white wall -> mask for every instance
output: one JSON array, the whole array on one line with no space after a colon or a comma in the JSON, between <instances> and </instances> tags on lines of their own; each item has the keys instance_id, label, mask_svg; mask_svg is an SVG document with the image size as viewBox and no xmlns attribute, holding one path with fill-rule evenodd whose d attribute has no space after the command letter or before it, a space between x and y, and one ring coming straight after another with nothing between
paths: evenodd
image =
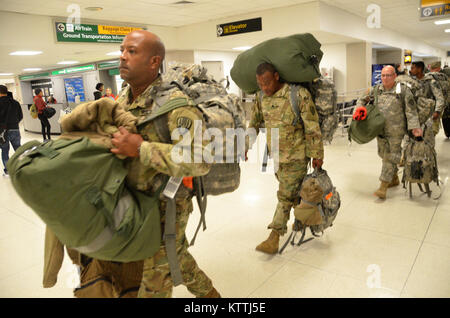
<instances>
[{"instance_id":1,"label":"white wall","mask_svg":"<svg viewBox=\"0 0 450 318\"><path fill-rule=\"evenodd\" d=\"M372 47L370 43L363 42L361 43L352 43L346 45L347 70L346 74L347 86L347 90L352 92L370 87L370 77L372 57Z\"/></svg>"},{"instance_id":2,"label":"white wall","mask_svg":"<svg viewBox=\"0 0 450 318\"><path fill-rule=\"evenodd\" d=\"M166 52L165 61L166 63L170 62L189 63L194 63L194 51L192 50L178 50L174 51L168 51Z\"/></svg>"},{"instance_id":3,"label":"white wall","mask_svg":"<svg viewBox=\"0 0 450 318\"><path fill-rule=\"evenodd\" d=\"M230 49L234 47L252 45L258 44L263 41L274 37L285 36L297 33L311 32L318 29L319 25L318 14L319 5L317 1L303 4L257 12L209 21L181 27L177 29L177 49L186 50L222 50L226 48ZM216 26L219 24L253 18L262 17L262 31L241 34L222 37L217 37L216 30ZM224 5L228 5L225 0Z\"/></svg>"},{"instance_id":4,"label":"white wall","mask_svg":"<svg viewBox=\"0 0 450 318\"><path fill-rule=\"evenodd\" d=\"M374 64L397 64L395 63L401 64L401 63L403 59L403 54L401 49L394 49L392 50L377 50L377 57L376 61L378 61Z\"/></svg>"},{"instance_id":5,"label":"white wall","mask_svg":"<svg viewBox=\"0 0 450 318\"><path fill-rule=\"evenodd\" d=\"M239 54L238 52L229 52L207 51L194 51L194 63L201 65L201 61L222 61L224 68L224 76L229 78L230 83L230 87L228 91L229 93L233 93L240 96L240 90L238 86L232 81L230 74L231 69L235 60Z\"/></svg>"},{"instance_id":6,"label":"white wall","mask_svg":"<svg viewBox=\"0 0 450 318\"><path fill-rule=\"evenodd\" d=\"M346 78L347 74L347 53L346 44L334 44L332 45L322 45L321 49L324 54L320 63L320 67L333 67L334 69L333 79L338 93L339 94L346 92L347 88Z\"/></svg>"}]
</instances>

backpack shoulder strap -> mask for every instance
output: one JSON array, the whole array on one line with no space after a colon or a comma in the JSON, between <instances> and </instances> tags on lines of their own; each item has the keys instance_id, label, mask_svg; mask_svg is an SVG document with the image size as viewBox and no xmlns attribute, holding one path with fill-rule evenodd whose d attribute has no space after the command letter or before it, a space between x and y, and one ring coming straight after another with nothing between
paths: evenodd
<instances>
[{"instance_id":1,"label":"backpack shoulder strap","mask_svg":"<svg viewBox=\"0 0 450 318\"><path fill-rule=\"evenodd\" d=\"M259 100L260 105L262 108L262 105L264 93L260 90L260 91L257 92L257 97Z\"/></svg>"},{"instance_id":2,"label":"backpack shoulder strap","mask_svg":"<svg viewBox=\"0 0 450 318\"><path fill-rule=\"evenodd\" d=\"M149 122L178 108L183 107L189 105L189 99L184 97L178 97L168 101L154 112L153 112L147 117L138 123L137 126L139 127Z\"/></svg>"},{"instance_id":3,"label":"backpack shoulder strap","mask_svg":"<svg viewBox=\"0 0 450 318\"><path fill-rule=\"evenodd\" d=\"M298 94L299 90L299 86L294 84L289 84L290 90L290 101L291 107L295 116L293 123L294 126L300 123L303 123L300 113L299 104Z\"/></svg>"}]
</instances>

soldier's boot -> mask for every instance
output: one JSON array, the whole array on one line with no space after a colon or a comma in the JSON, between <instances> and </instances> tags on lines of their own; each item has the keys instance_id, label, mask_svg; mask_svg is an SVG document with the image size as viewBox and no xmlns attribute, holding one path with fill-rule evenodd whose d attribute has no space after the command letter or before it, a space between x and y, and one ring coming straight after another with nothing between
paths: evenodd
<instances>
[{"instance_id":1,"label":"soldier's boot","mask_svg":"<svg viewBox=\"0 0 450 318\"><path fill-rule=\"evenodd\" d=\"M391 188L399 185L400 183L399 179L397 174L395 174L391 182L389 183L388 188Z\"/></svg>"},{"instance_id":2,"label":"soldier's boot","mask_svg":"<svg viewBox=\"0 0 450 318\"><path fill-rule=\"evenodd\" d=\"M278 252L279 244L279 238L280 236L274 229L270 234L268 239L264 241L256 247L256 250L259 251L269 254L275 254Z\"/></svg>"},{"instance_id":3,"label":"soldier's boot","mask_svg":"<svg viewBox=\"0 0 450 318\"><path fill-rule=\"evenodd\" d=\"M386 199L386 194L389 184L390 183L382 181L379 188L374 194L375 195L381 199Z\"/></svg>"},{"instance_id":4,"label":"soldier's boot","mask_svg":"<svg viewBox=\"0 0 450 318\"><path fill-rule=\"evenodd\" d=\"M213 288L209 293L201 297L196 297L199 298L221 298L221 296L215 288Z\"/></svg>"}]
</instances>

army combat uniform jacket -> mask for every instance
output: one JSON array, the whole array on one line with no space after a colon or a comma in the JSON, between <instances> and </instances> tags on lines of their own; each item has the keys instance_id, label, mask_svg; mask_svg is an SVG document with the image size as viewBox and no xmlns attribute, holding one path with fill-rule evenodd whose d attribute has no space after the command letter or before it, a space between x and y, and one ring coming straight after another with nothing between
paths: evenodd
<instances>
[{"instance_id":1,"label":"army combat uniform jacket","mask_svg":"<svg viewBox=\"0 0 450 318\"><path fill-rule=\"evenodd\" d=\"M324 153L318 114L310 94L306 88L300 87L298 94L299 106L302 122L294 126L293 123L295 116L290 103L290 88L288 84L283 84L285 85L272 96L262 96L262 106L258 97L255 102L249 128L254 128L258 134L260 129L264 124L267 131L267 139L269 150L272 149L271 144L271 128L279 128L279 163L286 163L301 160L308 158L323 159Z\"/></svg>"},{"instance_id":2,"label":"army combat uniform jacket","mask_svg":"<svg viewBox=\"0 0 450 318\"><path fill-rule=\"evenodd\" d=\"M428 73L420 80L419 81L422 86L423 91L426 98L430 98L434 100L435 100L435 107L434 111L438 112L442 114L445 108L446 104L445 98L441 88L439 82L435 80L433 76L429 73Z\"/></svg>"}]
</instances>

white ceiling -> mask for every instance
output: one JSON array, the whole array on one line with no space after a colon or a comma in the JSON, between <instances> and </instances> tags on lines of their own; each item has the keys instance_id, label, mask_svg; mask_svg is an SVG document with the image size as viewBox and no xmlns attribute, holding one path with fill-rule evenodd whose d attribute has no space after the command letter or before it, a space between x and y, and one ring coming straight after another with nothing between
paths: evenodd
<instances>
[{"instance_id":1,"label":"white ceiling","mask_svg":"<svg viewBox=\"0 0 450 318\"><path fill-rule=\"evenodd\" d=\"M323 2L333 6L337 7L354 14L365 18L370 14L366 12L368 4L376 4L380 6L381 10L381 22L382 26L403 34L409 37L420 40L434 47L440 48L444 50L450 50L450 33L445 33L444 30L450 28L449 24L437 26L433 23L436 19L421 20L420 15L419 6L420 0L320 0ZM449 4L450 1L446 0Z\"/></svg>"},{"instance_id":2,"label":"white ceiling","mask_svg":"<svg viewBox=\"0 0 450 318\"><path fill-rule=\"evenodd\" d=\"M0 0L0 10L19 13L59 17L66 17L71 13L66 10L72 4L79 4L81 11L81 17L87 20L132 23L136 25L156 25L176 27L213 20L233 17L239 15L302 3L313 2L311 0L190 0L196 3L181 5L174 4L177 0L9 0ZM366 10L368 4L373 3L380 5L381 9L381 24L385 27L418 39L431 45L446 50L450 50L450 34L442 32L446 26L437 26L431 21L420 21L418 8L419 0L321 0L327 4L338 7L353 14L366 18L368 14ZM41 43L33 40L33 49L39 49L51 53L33 57L17 58L9 56L7 52L26 49L32 40L18 34L19 40L0 46L0 73L5 72L23 73L22 69L28 67L41 67L45 69L57 68L56 62L64 59L69 60L76 60L82 63L108 59L107 53L118 49L119 44L99 44L93 45L85 43L71 44L56 47L54 43ZM351 41L352 39L339 36L320 31L317 35L318 40L325 44ZM101 6L104 10L94 12L85 10L85 7Z\"/></svg>"}]
</instances>

